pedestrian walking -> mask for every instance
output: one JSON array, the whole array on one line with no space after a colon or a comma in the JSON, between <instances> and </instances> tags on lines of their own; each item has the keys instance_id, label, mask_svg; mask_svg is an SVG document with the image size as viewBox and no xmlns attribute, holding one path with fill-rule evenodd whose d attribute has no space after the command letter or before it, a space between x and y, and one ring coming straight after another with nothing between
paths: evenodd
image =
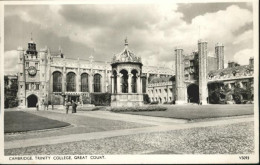
<instances>
[{"instance_id":1,"label":"pedestrian walking","mask_svg":"<svg viewBox=\"0 0 260 165\"><path fill-rule=\"evenodd\" d=\"M72 113L76 113L77 104L73 99L72 102Z\"/></svg>"},{"instance_id":2,"label":"pedestrian walking","mask_svg":"<svg viewBox=\"0 0 260 165\"><path fill-rule=\"evenodd\" d=\"M69 106L72 104L68 101L65 102L66 114L68 114L69 108Z\"/></svg>"}]
</instances>

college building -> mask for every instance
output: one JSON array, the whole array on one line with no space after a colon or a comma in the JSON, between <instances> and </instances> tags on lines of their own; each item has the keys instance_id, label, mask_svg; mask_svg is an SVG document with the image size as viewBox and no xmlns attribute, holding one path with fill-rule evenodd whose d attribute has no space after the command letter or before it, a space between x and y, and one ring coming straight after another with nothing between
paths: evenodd
<instances>
[{"instance_id":1,"label":"college building","mask_svg":"<svg viewBox=\"0 0 260 165\"><path fill-rule=\"evenodd\" d=\"M234 89L238 86L248 92L242 92L239 96L243 100L253 100L253 96L254 62L253 58L249 58L249 65L241 66L234 62L229 62L227 68L224 68L224 48L223 44L217 43L215 46L215 55L208 55L208 42L201 40L198 41L198 50L188 54L184 54L182 48L176 48L172 56L175 61L175 69L171 68L154 66L143 66L141 58L136 56L128 47L128 42L125 40L123 51L111 57L112 61L96 61L92 55L87 60L66 58L61 49L56 52L52 52L47 48L40 49L39 52L36 48L36 43L31 39L26 50L21 47L17 48L18 56L18 63L19 71L17 74L18 90L17 95L20 107L35 107L37 102L41 103L47 101L57 105L64 105L65 99L78 101L83 104L90 104L90 93L112 93L111 105L119 106L127 104L132 105L142 105L143 100L142 94L147 93L151 102L183 104L191 103L206 104L214 102L214 91L225 89L224 93L220 93L217 97L222 98L227 103L235 103L233 100L237 97L234 93ZM13 80L13 75L9 78ZM120 100L117 102L112 100ZM136 100L132 103L127 103Z\"/></svg>"},{"instance_id":2,"label":"college building","mask_svg":"<svg viewBox=\"0 0 260 165\"><path fill-rule=\"evenodd\" d=\"M153 77L169 77L175 74L174 73L173 69L163 67L143 66L140 62L140 68L135 70L130 71L134 79L130 82L129 89L125 87L125 76L129 73L119 71L118 78L114 78L117 76L114 67L114 72L112 72L112 66L119 67L121 66L117 64L117 59L114 58L110 61L95 61L94 57L91 55L88 60L66 58L60 48L58 52L52 52L47 48L37 50L35 41L31 40L28 44L27 50L25 50L21 47L18 47L18 64L19 68L18 79L18 92L17 94L20 107L35 107L37 102L41 102L48 101L56 105L63 105L65 100L65 99L78 101L84 104L90 103L89 102L90 93L117 93L116 90L121 93L146 93L146 88ZM125 43L125 48L123 52L119 53L118 57L122 60L126 49L129 43ZM135 82L138 78L141 81L137 91L137 83ZM114 84L117 80L122 83L117 83L116 88ZM127 53L132 53L131 51L127 51Z\"/></svg>"}]
</instances>

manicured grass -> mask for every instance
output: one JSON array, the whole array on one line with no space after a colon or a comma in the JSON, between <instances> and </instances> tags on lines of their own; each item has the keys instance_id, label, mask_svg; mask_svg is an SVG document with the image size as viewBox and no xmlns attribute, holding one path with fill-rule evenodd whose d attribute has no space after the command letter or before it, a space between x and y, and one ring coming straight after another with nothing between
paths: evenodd
<instances>
[{"instance_id":1,"label":"manicured grass","mask_svg":"<svg viewBox=\"0 0 260 165\"><path fill-rule=\"evenodd\" d=\"M159 117L163 117L181 119L185 119L189 120L198 119L212 118L225 117L235 116L248 115L252 115L254 114L254 110L253 105L207 105L203 106L199 105L173 105L165 107L169 108L165 111L151 111L147 112L145 111L139 112L133 111L135 112L121 112L119 113L124 113L138 115L152 116Z\"/></svg>"},{"instance_id":2,"label":"manicured grass","mask_svg":"<svg viewBox=\"0 0 260 165\"><path fill-rule=\"evenodd\" d=\"M59 121L50 119L32 114L20 111L11 111L9 112L5 111L4 118L4 133L8 133L23 132L27 131L38 130L63 127L70 125L69 123Z\"/></svg>"}]
</instances>

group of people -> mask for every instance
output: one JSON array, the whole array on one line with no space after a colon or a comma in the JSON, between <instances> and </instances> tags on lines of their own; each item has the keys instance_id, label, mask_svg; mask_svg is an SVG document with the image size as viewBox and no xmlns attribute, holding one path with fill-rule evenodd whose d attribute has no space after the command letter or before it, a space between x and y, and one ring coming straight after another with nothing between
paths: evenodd
<instances>
[{"instance_id":1,"label":"group of people","mask_svg":"<svg viewBox=\"0 0 260 165\"><path fill-rule=\"evenodd\" d=\"M43 105L45 111L47 108L47 111L49 107L49 103L50 102L46 101L43 100L41 104L42 105ZM36 106L37 112L39 109L39 101L38 103L37 101Z\"/></svg>"},{"instance_id":2,"label":"group of people","mask_svg":"<svg viewBox=\"0 0 260 165\"><path fill-rule=\"evenodd\" d=\"M66 100L65 101L66 114L68 114L69 108L71 105L72 107L72 113L76 113L76 109L78 105L73 99L71 102ZM43 105L45 111L47 109L48 111L49 103L50 102L46 101L43 100L41 104L42 105ZM39 111L39 101L38 103L37 101L36 106L37 111Z\"/></svg>"},{"instance_id":3,"label":"group of people","mask_svg":"<svg viewBox=\"0 0 260 165\"><path fill-rule=\"evenodd\" d=\"M76 113L76 109L78 105L73 99L72 102L66 100L65 103L66 110L66 114L68 114L69 108L71 105L72 107L72 113Z\"/></svg>"}]
</instances>

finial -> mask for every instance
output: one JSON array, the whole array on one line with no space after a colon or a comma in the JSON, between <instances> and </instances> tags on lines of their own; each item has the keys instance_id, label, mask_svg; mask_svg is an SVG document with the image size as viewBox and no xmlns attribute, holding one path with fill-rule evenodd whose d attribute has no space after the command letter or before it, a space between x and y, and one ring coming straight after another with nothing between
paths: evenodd
<instances>
[{"instance_id":1,"label":"finial","mask_svg":"<svg viewBox=\"0 0 260 165\"><path fill-rule=\"evenodd\" d=\"M31 34L31 41L33 41L32 35L32 31Z\"/></svg>"},{"instance_id":2,"label":"finial","mask_svg":"<svg viewBox=\"0 0 260 165\"><path fill-rule=\"evenodd\" d=\"M125 46L128 46L127 36L125 39Z\"/></svg>"}]
</instances>

